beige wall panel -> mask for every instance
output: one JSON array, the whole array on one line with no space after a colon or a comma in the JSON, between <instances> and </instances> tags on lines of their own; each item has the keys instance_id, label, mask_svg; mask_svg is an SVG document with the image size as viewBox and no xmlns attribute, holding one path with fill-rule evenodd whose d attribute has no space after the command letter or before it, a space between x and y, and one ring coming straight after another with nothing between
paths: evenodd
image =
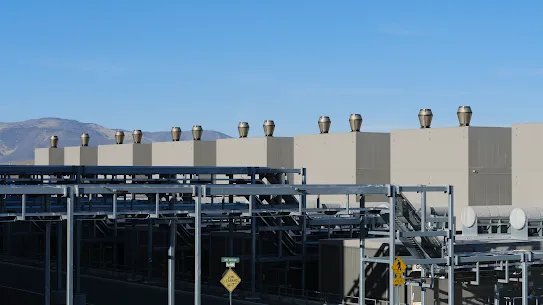
<instances>
[{"instance_id":1,"label":"beige wall panel","mask_svg":"<svg viewBox=\"0 0 543 305\"><path fill-rule=\"evenodd\" d=\"M36 148L35 151L35 156L34 165L64 165L64 148Z\"/></svg>"},{"instance_id":2,"label":"beige wall panel","mask_svg":"<svg viewBox=\"0 0 543 305\"><path fill-rule=\"evenodd\" d=\"M533 196L534 191L543 187L543 159L542 155L543 149L543 123L523 123L512 125L512 205L522 207L540 205L539 200Z\"/></svg>"},{"instance_id":3,"label":"beige wall panel","mask_svg":"<svg viewBox=\"0 0 543 305\"><path fill-rule=\"evenodd\" d=\"M71 147L64 147L64 164L71 166L96 166L98 163L98 147L94 146L85 146L87 147L79 146L75 146Z\"/></svg>"}]
</instances>

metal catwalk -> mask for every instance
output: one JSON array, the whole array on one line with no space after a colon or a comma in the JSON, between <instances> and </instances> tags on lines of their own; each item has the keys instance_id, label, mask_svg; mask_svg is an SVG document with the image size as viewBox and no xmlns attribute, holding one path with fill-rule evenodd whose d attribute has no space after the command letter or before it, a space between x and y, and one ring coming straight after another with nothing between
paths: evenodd
<instances>
[{"instance_id":1,"label":"metal catwalk","mask_svg":"<svg viewBox=\"0 0 543 305\"><path fill-rule=\"evenodd\" d=\"M487 253L455 253L453 186L340 185L305 185L305 171L301 169L277 169L246 167L90 167L0 166L0 191L2 195L0 219L5 222L43 222L45 226L45 304L50 304L51 224L62 222L66 224L66 304L74 305L74 281L80 272L78 255L74 255L79 242L73 238L79 228L75 223L108 219L128 223L144 219L165 223L169 226L168 271L168 305L175 305L175 249L179 223L192 223L194 236L194 304L200 304L202 230L207 230L209 223L226 218L236 218L251 230L251 270L253 279L256 271L256 223L266 224L276 234L282 249L291 250L294 257L306 265L308 239L315 234L310 228L319 226L323 223L356 224L360 241L360 259L359 304L365 304L365 266L370 263L384 264L393 267L397 257L366 257L365 246L367 240L387 238L390 253L394 255L397 241L401 242L412 256L402 258L406 265L421 265L420 277L404 278L402 285L418 286L422 290L432 287L435 279L447 277L449 291L454 291L455 275L464 273L475 274L478 282L481 273L502 271L504 282L511 280L509 273L518 270L522 275L522 304L528 305L528 269L530 265L543 264L543 251L507 251ZM356 206L328 208L307 208L307 196L321 196L336 195L358 195L360 199ZM445 217L427 217L426 195L431 192L441 192L450 199ZM395 268L389 268L388 304L398 304L397 292L398 282ZM366 207L365 197L380 194L389 197L389 207ZM422 205L420 212L416 211L403 193L420 192ZM289 175L301 175L302 184L290 184ZM455 293L448 293L448 304L455 304ZM256 294L254 279L251 289Z\"/></svg>"}]
</instances>

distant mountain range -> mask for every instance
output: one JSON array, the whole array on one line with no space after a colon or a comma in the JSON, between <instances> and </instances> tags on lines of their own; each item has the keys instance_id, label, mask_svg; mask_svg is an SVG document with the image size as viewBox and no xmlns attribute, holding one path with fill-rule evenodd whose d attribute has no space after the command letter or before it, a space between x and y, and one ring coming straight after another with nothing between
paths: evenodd
<instances>
[{"instance_id":1,"label":"distant mountain range","mask_svg":"<svg viewBox=\"0 0 543 305\"><path fill-rule=\"evenodd\" d=\"M20 122L6 123L0 123L0 163L6 163L21 164L34 159L34 148L49 147L49 138L53 135L59 136L59 147L72 146L80 146L80 135L87 132L90 136L90 146L115 143L114 135L117 129L111 129L92 123L84 123L74 120L70 120L58 118L39 118ZM171 135L170 131L157 132L147 132L143 131L143 143L162 142L171 141ZM231 137L226 134L210 130L204 130L201 140L211 140ZM186 130L182 128L181 140L188 140L192 139L192 134L190 130ZM125 131L125 143L132 142L131 130L119 129Z\"/></svg>"}]
</instances>

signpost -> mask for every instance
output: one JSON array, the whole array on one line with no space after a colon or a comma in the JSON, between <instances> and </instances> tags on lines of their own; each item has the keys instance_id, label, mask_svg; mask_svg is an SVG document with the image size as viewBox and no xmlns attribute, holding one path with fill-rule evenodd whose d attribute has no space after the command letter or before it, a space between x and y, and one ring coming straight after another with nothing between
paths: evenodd
<instances>
[{"instance_id":1,"label":"signpost","mask_svg":"<svg viewBox=\"0 0 543 305\"><path fill-rule=\"evenodd\" d=\"M227 289L229 293L229 297L230 305L232 305L232 293L241 282L241 278L230 268L234 268L236 263L239 263L240 259L236 257L222 257L221 262L226 264L227 269L222 278L220 282Z\"/></svg>"},{"instance_id":2,"label":"signpost","mask_svg":"<svg viewBox=\"0 0 543 305\"><path fill-rule=\"evenodd\" d=\"M396 276L393 280L393 284L396 286L403 285L405 284L405 277L403 277L403 273L404 273L407 267L406 265L400 257L397 257L393 265L394 266L391 266L393 271Z\"/></svg>"}]
</instances>

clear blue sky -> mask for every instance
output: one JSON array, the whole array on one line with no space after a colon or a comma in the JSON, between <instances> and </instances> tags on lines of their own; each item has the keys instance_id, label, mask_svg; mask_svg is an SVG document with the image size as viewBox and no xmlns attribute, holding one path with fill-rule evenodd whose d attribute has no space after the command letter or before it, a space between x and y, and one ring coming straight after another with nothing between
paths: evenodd
<instances>
[{"instance_id":1,"label":"clear blue sky","mask_svg":"<svg viewBox=\"0 0 543 305\"><path fill-rule=\"evenodd\" d=\"M417 114L419 108L433 108L435 126L456 125L456 108L463 104L471 105L474 111L473 124L503 126L518 122L543 121L543 1L314 1L258 1L254 0L178 1L36 1L0 1L0 121L13 121L52 116L97 123L112 128L141 129L150 131L167 130L174 125L186 130L194 124L235 135L238 121L250 121L252 136L261 135L263 119L275 119L277 135L289 135L318 132L317 120L320 115L329 115L332 120L332 132L347 131L349 113L362 113L366 130L387 131L391 129L418 127Z\"/></svg>"}]
</instances>

